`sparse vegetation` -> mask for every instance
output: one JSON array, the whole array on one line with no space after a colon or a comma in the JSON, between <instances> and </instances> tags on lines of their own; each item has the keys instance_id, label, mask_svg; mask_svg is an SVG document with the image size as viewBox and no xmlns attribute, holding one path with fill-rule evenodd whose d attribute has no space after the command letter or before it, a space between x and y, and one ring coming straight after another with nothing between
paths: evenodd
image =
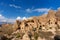
<instances>
[{"instance_id":1,"label":"sparse vegetation","mask_svg":"<svg viewBox=\"0 0 60 40\"><path fill-rule=\"evenodd\" d=\"M35 31L34 36L35 40L37 40L37 39L39 36L40 35L36 32Z\"/></svg>"},{"instance_id":2,"label":"sparse vegetation","mask_svg":"<svg viewBox=\"0 0 60 40\"><path fill-rule=\"evenodd\" d=\"M6 34L11 35L11 34L13 31L13 30L12 26L3 26L1 29L2 32Z\"/></svg>"},{"instance_id":3,"label":"sparse vegetation","mask_svg":"<svg viewBox=\"0 0 60 40\"><path fill-rule=\"evenodd\" d=\"M24 39L25 37L26 39L32 40L32 39L37 40L39 36L40 38L42 38L42 39L45 38L46 40L52 40L53 38L51 38L53 36L57 34L60 34L60 31L59 30L60 30L60 24L58 23L60 21L56 19L58 17L54 18L55 16L54 14L56 13L54 11L51 10L51 11L48 12L48 14L46 16L42 16L42 17L36 17L36 19L34 19L34 17L32 17L32 19L30 20L30 19L24 20L20 22L20 20L18 20L17 22L12 25L9 24L3 24L3 26L0 28L0 32L2 32L3 34L7 34L10 37L10 36L13 36L11 37L11 40L12 38L18 38L19 39L20 38L20 39ZM6 39L6 40L10 40L10 39L7 38L5 38L5 36L2 37L2 39L4 39L5 40ZM52 17L50 13L52 13ZM13 31L13 30L15 30ZM52 30L50 31L50 30ZM32 38L32 37L34 37ZM39 20L39 21L38 20ZM36 22L35 22L36 21ZM38 22L37 21L38 21ZM25 35L26 34L26 35ZM40 40L40 39L39 39Z\"/></svg>"}]
</instances>

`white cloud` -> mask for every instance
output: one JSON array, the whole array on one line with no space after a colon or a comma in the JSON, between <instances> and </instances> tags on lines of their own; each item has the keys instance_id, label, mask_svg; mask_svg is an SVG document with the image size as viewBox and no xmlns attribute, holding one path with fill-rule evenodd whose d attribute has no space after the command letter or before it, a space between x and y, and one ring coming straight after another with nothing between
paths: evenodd
<instances>
[{"instance_id":1,"label":"white cloud","mask_svg":"<svg viewBox=\"0 0 60 40\"><path fill-rule=\"evenodd\" d=\"M5 19L5 17L0 14L0 19Z\"/></svg>"},{"instance_id":2,"label":"white cloud","mask_svg":"<svg viewBox=\"0 0 60 40\"><path fill-rule=\"evenodd\" d=\"M11 4L8 6L16 8L21 8L21 7L14 4Z\"/></svg>"},{"instance_id":3,"label":"white cloud","mask_svg":"<svg viewBox=\"0 0 60 40\"><path fill-rule=\"evenodd\" d=\"M51 9L43 8L39 8L32 11L43 12L47 12Z\"/></svg>"},{"instance_id":4,"label":"white cloud","mask_svg":"<svg viewBox=\"0 0 60 40\"><path fill-rule=\"evenodd\" d=\"M17 20L15 19L7 19L7 22L9 23L13 23Z\"/></svg>"},{"instance_id":5,"label":"white cloud","mask_svg":"<svg viewBox=\"0 0 60 40\"><path fill-rule=\"evenodd\" d=\"M26 20L28 18L26 17L19 17L19 16L15 19L8 18L4 17L1 13L0 15L0 22L2 22L13 23L17 20Z\"/></svg>"},{"instance_id":6,"label":"white cloud","mask_svg":"<svg viewBox=\"0 0 60 40\"><path fill-rule=\"evenodd\" d=\"M15 19L7 18L1 14L3 11L0 11L0 22L11 22L11 23L16 21L14 20L26 20L28 18L26 17L21 17L19 16ZM26 12L30 12L28 13L33 12L44 12L44 14L47 14L50 9L51 8L43 8L31 9L27 8L29 9L26 9ZM12 5L9 6L14 7Z\"/></svg>"},{"instance_id":7,"label":"white cloud","mask_svg":"<svg viewBox=\"0 0 60 40\"><path fill-rule=\"evenodd\" d=\"M26 20L28 18L26 17L19 17L19 16L15 19L18 20Z\"/></svg>"},{"instance_id":8,"label":"white cloud","mask_svg":"<svg viewBox=\"0 0 60 40\"><path fill-rule=\"evenodd\" d=\"M30 13L31 11L32 13L32 10L28 8L27 10L26 8L26 12Z\"/></svg>"},{"instance_id":9,"label":"white cloud","mask_svg":"<svg viewBox=\"0 0 60 40\"><path fill-rule=\"evenodd\" d=\"M2 16L0 13L0 18Z\"/></svg>"},{"instance_id":10,"label":"white cloud","mask_svg":"<svg viewBox=\"0 0 60 40\"><path fill-rule=\"evenodd\" d=\"M0 16L0 22L4 22L11 23L15 22L15 19L11 19L4 17L1 13Z\"/></svg>"},{"instance_id":11,"label":"white cloud","mask_svg":"<svg viewBox=\"0 0 60 40\"><path fill-rule=\"evenodd\" d=\"M60 10L60 7L58 7L57 10Z\"/></svg>"},{"instance_id":12,"label":"white cloud","mask_svg":"<svg viewBox=\"0 0 60 40\"><path fill-rule=\"evenodd\" d=\"M16 20L20 20L22 18L18 16L16 19Z\"/></svg>"},{"instance_id":13,"label":"white cloud","mask_svg":"<svg viewBox=\"0 0 60 40\"><path fill-rule=\"evenodd\" d=\"M0 22L5 22L6 18L0 14Z\"/></svg>"},{"instance_id":14,"label":"white cloud","mask_svg":"<svg viewBox=\"0 0 60 40\"><path fill-rule=\"evenodd\" d=\"M21 19L25 20L28 18L24 17Z\"/></svg>"},{"instance_id":15,"label":"white cloud","mask_svg":"<svg viewBox=\"0 0 60 40\"><path fill-rule=\"evenodd\" d=\"M26 12L30 12L28 13L33 12L43 12L47 13L51 8L43 8L31 9L28 8L27 10L26 8Z\"/></svg>"}]
</instances>

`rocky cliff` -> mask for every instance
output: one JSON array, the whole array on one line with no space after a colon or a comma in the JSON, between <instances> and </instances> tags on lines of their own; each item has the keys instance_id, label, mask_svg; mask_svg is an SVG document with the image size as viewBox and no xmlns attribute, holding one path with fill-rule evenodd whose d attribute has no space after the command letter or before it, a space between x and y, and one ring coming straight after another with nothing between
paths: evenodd
<instances>
[{"instance_id":1,"label":"rocky cliff","mask_svg":"<svg viewBox=\"0 0 60 40\"><path fill-rule=\"evenodd\" d=\"M44 14L40 16L34 16L24 20L20 21L21 20L16 20L16 22L12 25L12 29L13 33L12 31L9 37L10 38L11 38L11 40L54 40L54 36L56 35L60 35L60 10L54 11L55 10L51 10L47 13L49 14ZM3 28L4 27L0 28L3 29ZM11 29L10 28L10 30L11 30ZM4 32L3 31L3 33L4 33ZM11 37L10 37L10 36L11 36Z\"/></svg>"}]
</instances>

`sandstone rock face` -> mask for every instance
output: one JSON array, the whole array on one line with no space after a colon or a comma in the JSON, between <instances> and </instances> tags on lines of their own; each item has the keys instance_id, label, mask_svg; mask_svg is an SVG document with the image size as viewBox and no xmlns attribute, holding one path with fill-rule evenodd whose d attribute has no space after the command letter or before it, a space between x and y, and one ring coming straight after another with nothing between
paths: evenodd
<instances>
[{"instance_id":1,"label":"sandstone rock face","mask_svg":"<svg viewBox=\"0 0 60 40\"><path fill-rule=\"evenodd\" d=\"M15 27L14 25L14 30L17 30L19 27L20 29L19 28L20 32L24 33L28 33L30 30L33 35L35 31L36 32L40 32L38 31L49 32L53 32L51 33L55 35L56 34L56 30L60 28L60 20L59 22L60 14L60 10L59 10L56 12L52 10L51 10L48 12L49 13L41 16L34 17L36 16L30 18L26 20L24 20L20 22L21 21L16 21L15 25L14 23ZM23 40L25 37L26 36L23 36ZM28 39L28 40L31 40L29 39L27 37L27 39L26 40ZM37 39L39 40L39 38ZM43 40L42 38L41 40ZM44 38L44 40L45 40L45 39Z\"/></svg>"},{"instance_id":2,"label":"sandstone rock face","mask_svg":"<svg viewBox=\"0 0 60 40\"><path fill-rule=\"evenodd\" d=\"M56 13L55 15L58 21L59 19L60 21L60 8Z\"/></svg>"},{"instance_id":3,"label":"sandstone rock face","mask_svg":"<svg viewBox=\"0 0 60 40\"><path fill-rule=\"evenodd\" d=\"M11 35L13 35L14 34L16 36L17 33L19 33L18 37L20 37L20 38L16 38L14 37L12 40L19 40L19 39L22 39L22 40L32 40L33 39L35 40L36 39L36 40L53 40L54 37L56 34L59 34L60 35L60 10L59 10L56 12L56 11L50 10L48 13L48 14L45 14L41 16L34 16L34 17L31 17L25 20L20 21L20 20L16 20L16 22L13 24L13 26L11 26L13 29L14 32ZM7 26L5 28L4 27L1 27L6 30L5 28L8 28L8 30L11 30L11 28L10 27L8 28L9 24L3 25L2 26ZM36 35L34 36L34 34ZM37 36L37 35L39 35ZM1 28L0 28L1 29ZM9 29L10 28L10 29ZM9 32L9 31L8 31ZM30 37L29 37L30 36ZM35 37L35 38L34 38Z\"/></svg>"},{"instance_id":4,"label":"sandstone rock face","mask_svg":"<svg viewBox=\"0 0 60 40\"><path fill-rule=\"evenodd\" d=\"M13 30L15 31L20 28L20 23L22 23L18 20L17 19L13 26Z\"/></svg>"},{"instance_id":5,"label":"sandstone rock face","mask_svg":"<svg viewBox=\"0 0 60 40\"><path fill-rule=\"evenodd\" d=\"M47 17L51 18L55 17L56 12L52 10L49 10L48 15L47 13Z\"/></svg>"}]
</instances>

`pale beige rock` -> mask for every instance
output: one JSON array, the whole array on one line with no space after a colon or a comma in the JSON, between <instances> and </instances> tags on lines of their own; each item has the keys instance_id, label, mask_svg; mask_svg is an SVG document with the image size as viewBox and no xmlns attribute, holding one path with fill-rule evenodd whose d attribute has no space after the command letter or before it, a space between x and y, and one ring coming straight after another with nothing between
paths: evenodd
<instances>
[{"instance_id":1,"label":"pale beige rock","mask_svg":"<svg viewBox=\"0 0 60 40\"><path fill-rule=\"evenodd\" d=\"M16 21L13 26L13 30L15 31L19 28L20 22L20 20L16 20Z\"/></svg>"},{"instance_id":2,"label":"pale beige rock","mask_svg":"<svg viewBox=\"0 0 60 40\"><path fill-rule=\"evenodd\" d=\"M56 13L54 10L49 10L48 15L47 13L47 18L54 18Z\"/></svg>"},{"instance_id":3,"label":"pale beige rock","mask_svg":"<svg viewBox=\"0 0 60 40\"><path fill-rule=\"evenodd\" d=\"M30 40L30 39L27 33L23 36L23 39L21 40Z\"/></svg>"},{"instance_id":4,"label":"pale beige rock","mask_svg":"<svg viewBox=\"0 0 60 40\"><path fill-rule=\"evenodd\" d=\"M59 19L60 21L60 9L58 9L55 15L58 21Z\"/></svg>"},{"instance_id":5,"label":"pale beige rock","mask_svg":"<svg viewBox=\"0 0 60 40\"><path fill-rule=\"evenodd\" d=\"M44 38L38 37L38 39L36 40L47 40Z\"/></svg>"},{"instance_id":6,"label":"pale beige rock","mask_svg":"<svg viewBox=\"0 0 60 40\"><path fill-rule=\"evenodd\" d=\"M19 38L18 38L14 38L11 40L23 40Z\"/></svg>"},{"instance_id":7,"label":"pale beige rock","mask_svg":"<svg viewBox=\"0 0 60 40\"><path fill-rule=\"evenodd\" d=\"M23 39L21 40L30 40L29 36L28 36L27 32L28 33L29 30L34 36L34 32L37 32L38 34L38 31L48 32L52 32L54 35L50 37L54 38L52 37L55 37L53 36L57 34L56 32L57 30L59 35L60 31L60 28L59 30L60 26L60 10L56 11L58 12L51 10L47 13L49 14L44 14L41 16L35 16L31 17L26 20L22 20L22 21L17 20L13 26L13 30L15 30L15 32L13 32L13 34L18 32L25 33L27 33L25 34L23 35ZM47 40L45 38L41 39L43 38L38 37L38 40ZM19 31L16 30L20 29L19 30ZM59 27L59 28L58 29L58 27ZM40 29L40 30L39 31L39 29ZM33 37L33 39L34 39L34 38Z\"/></svg>"}]
</instances>

